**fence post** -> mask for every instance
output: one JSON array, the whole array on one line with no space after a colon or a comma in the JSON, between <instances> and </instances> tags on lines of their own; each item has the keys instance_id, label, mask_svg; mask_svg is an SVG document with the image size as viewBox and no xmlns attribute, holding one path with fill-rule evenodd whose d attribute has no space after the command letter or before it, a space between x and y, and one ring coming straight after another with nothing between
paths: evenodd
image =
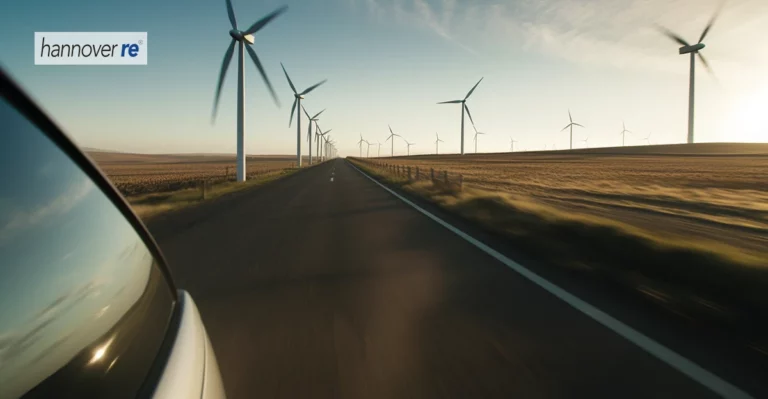
<instances>
[{"instance_id":1,"label":"fence post","mask_svg":"<svg viewBox=\"0 0 768 399\"><path fill-rule=\"evenodd\" d=\"M408 179L409 181L412 180L411 169L411 168L409 165L407 168Z\"/></svg>"},{"instance_id":2,"label":"fence post","mask_svg":"<svg viewBox=\"0 0 768 399\"><path fill-rule=\"evenodd\" d=\"M229 168L227 165L225 175L225 181L229 180L228 179L229 173Z\"/></svg>"},{"instance_id":3,"label":"fence post","mask_svg":"<svg viewBox=\"0 0 768 399\"><path fill-rule=\"evenodd\" d=\"M206 200L206 181L204 180L202 180L201 188L202 192L202 200Z\"/></svg>"},{"instance_id":4,"label":"fence post","mask_svg":"<svg viewBox=\"0 0 768 399\"><path fill-rule=\"evenodd\" d=\"M419 175L420 175L419 171L419 167L416 167L416 180L419 180Z\"/></svg>"},{"instance_id":5,"label":"fence post","mask_svg":"<svg viewBox=\"0 0 768 399\"><path fill-rule=\"evenodd\" d=\"M432 168L430 168L430 177L433 182L434 180L434 169Z\"/></svg>"},{"instance_id":6,"label":"fence post","mask_svg":"<svg viewBox=\"0 0 768 399\"><path fill-rule=\"evenodd\" d=\"M463 176L461 173L459 176L459 189L460 191L463 190Z\"/></svg>"},{"instance_id":7,"label":"fence post","mask_svg":"<svg viewBox=\"0 0 768 399\"><path fill-rule=\"evenodd\" d=\"M449 182L448 179L448 175L447 171L442 172L444 173L444 179L446 186Z\"/></svg>"}]
</instances>

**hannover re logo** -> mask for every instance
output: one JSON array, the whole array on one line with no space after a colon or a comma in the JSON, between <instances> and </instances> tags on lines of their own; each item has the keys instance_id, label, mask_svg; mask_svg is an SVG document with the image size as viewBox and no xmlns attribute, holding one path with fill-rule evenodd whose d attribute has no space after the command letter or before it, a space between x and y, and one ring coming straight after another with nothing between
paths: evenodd
<instances>
[{"instance_id":1,"label":"hannover re logo","mask_svg":"<svg viewBox=\"0 0 768 399\"><path fill-rule=\"evenodd\" d=\"M35 32L35 65L147 65L147 32Z\"/></svg>"}]
</instances>

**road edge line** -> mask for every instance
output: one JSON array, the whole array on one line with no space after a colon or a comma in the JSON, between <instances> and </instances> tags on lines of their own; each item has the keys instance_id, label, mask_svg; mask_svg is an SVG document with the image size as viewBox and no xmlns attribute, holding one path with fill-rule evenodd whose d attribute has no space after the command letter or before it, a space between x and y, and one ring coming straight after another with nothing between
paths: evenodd
<instances>
[{"instance_id":1,"label":"road edge line","mask_svg":"<svg viewBox=\"0 0 768 399\"><path fill-rule=\"evenodd\" d=\"M572 307L586 315L668 365L719 395L726 398L753 398L749 394L695 363L613 317L601 310L552 283L475 238L446 222L404 197L370 176L347 159L347 163L364 176L384 189L397 198L468 242Z\"/></svg>"}]
</instances>

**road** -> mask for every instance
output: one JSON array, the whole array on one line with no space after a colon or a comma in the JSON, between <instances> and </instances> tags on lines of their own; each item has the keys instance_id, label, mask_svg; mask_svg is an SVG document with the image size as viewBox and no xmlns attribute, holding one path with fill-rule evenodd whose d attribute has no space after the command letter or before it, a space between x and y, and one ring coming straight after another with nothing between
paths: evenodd
<instances>
[{"instance_id":1,"label":"road","mask_svg":"<svg viewBox=\"0 0 768 399\"><path fill-rule=\"evenodd\" d=\"M172 269L177 284L191 293L198 305L216 353L228 395L232 398L329 398L660 397L716 397L708 389L526 279L465 240L416 211L353 169L345 160L333 160L212 207L167 220L153 230Z\"/></svg>"}]
</instances>

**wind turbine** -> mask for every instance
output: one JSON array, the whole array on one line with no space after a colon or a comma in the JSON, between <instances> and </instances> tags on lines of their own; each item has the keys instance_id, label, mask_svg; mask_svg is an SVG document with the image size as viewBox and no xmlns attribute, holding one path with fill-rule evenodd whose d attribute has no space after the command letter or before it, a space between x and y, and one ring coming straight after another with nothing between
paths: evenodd
<instances>
[{"instance_id":1,"label":"wind turbine","mask_svg":"<svg viewBox=\"0 0 768 399\"><path fill-rule=\"evenodd\" d=\"M366 158L369 158L370 147L372 144L366 140L365 142L367 145L367 153Z\"/></svg>"},{"instance_id":2,"label":"wind turbine","mask_svg":"<svg viewBox=\"0 0 768 399\"><path fill-rule=\"evenodd\" d=\"M514 144L519 141L512 139L514 138L510 137L511 148L511 152L514 152Z\"/></svg>"},{"instance_id":3,"label":"wind turbine","mask_svg":"<svg viewBox=\"0 0 768 399\"><path fill-rule=\"evenodd\" d=\"M407 156L410 156L410 146L414 145L416 143L411 143L404 139L405 143L406 141L407 149Z\"/></svg>"},{"instance_id":4,"label":"wind turbine","mask_svg":"<svg viewBox=\"0 0 768 399\"><path fill-rule=\"evenodd\" d=\"M649 146L650 144L651 146L650 138L652 133L649 133L647 137L642 140L645 140Z\"/></svg>"},{"instance_id":5,"label":"wind turbine","mask_svg":"<svg viewBox=\"0 0 768 399\"><path fill-rule=\"evenodd\" d=\"M311 131L312 126L312 122L317 122L319 115L323 113L325 109L322 110L313 116L311 118L303 105L301 107L303 111L307 117L308 121L308 127L307 136L309 152L309 164L311 165L313 160L312 157L312 135Z\"/></svg>"},{"instance_id":6,"label":"wind turbine","mask_svg":"<svg viewBox=\"0 0 768 399\"><path fill-rule=\"evenodd\" d=\"M360 139L358 143L359 149L359 157L362 157L362 144L365 140L363 139L362 135L360 135Z\"/></svg>"},{"instance_id":7,"label":"wind turbine","mask_svg":"<svg viewBox=\"0 0 768 399\"><path fill-rule=\"evenodd\" d=\"M475 153L477 153L477 147L478 135L484 135L486 134L482 132L478 132L473 123L473 128L475 131L474 139L475 147Z\"/></svg>"},{"instance_id":8,"label":"wind turbine","mask_svg":"<svg viewBox=\"0 0 768 399\"><path fill-rule=\"evenodd\" d=\"M381 158L380 157L380 152L381 144L378 140L377 142L378 148L377 157Z\"/></svg>"},{"instance_id":9,"label":"wind turbine","mask_svg":"<svg viewBox=\"0 0 768 399\"><path fill-rule=\"evenodd\" d=\"M625 137L626 133L632 133L632 132L626 129L624 122L622 124L623 128L622 132L619 134L622 135L622 146L625 146Z\"/></svg>"},{"instance_id":10,"label":"wind turbine","mask_svg":"<svg viewBox=\"0 0 768 399\"><path fill-rule=\"evenodd\" d=\"M570 149L573 149L573 142L572 144L573 138L573 126L578 126L583 128L585 127L577 123L574 123L571 115L570 110L568 111L569 115L570 123L565 127L561 130L561 132L566 130L566 129L570 128Z\"/></svg>"},{"instance_id":11,"label":"wind turbine","mask_svg":"<svg viewBox=\"0 0 768 399\"><path fill-rule=\"evenodd\" d=\"M294 94L295 99L292 107L291 114L289 121L289 128L293 118L294 113L298 107L301 107L301 101L304 97L303 96L314 90L316 88L326 82L328 80L324 80L304 90L303 92L299 93L296 91L295 87L285 69L282 63L281 64L282 68L290 86ZM301 143L300 136L301 138L300 119L300 112L297 115L297 166L301 168Z\"/></svg>"},{"instance_id":12,"label":"wind turbine","mask_svg":"<svg viewBox=\"0 0 768 399\"><path fill-rule=\"evenodd\" d=\"M392 140L391 149L391 157L393 157L394 151L394 138L395 136L400 137L402 136L396 134L392 131L391 126L388 125L389 129L391 133L385 141L385 143L391 139Z\"/></svg>"},{"instance_id":13,"label":"wind turbine","mask_svg":"<svg viewBox=\"0 0 768 399\"><path fill-rule=\"evenodd\" d=\"M483 79L482 77L473 87L462 100L458 100L448 101L437 103L440 104L453 104L458 103L462 104L461 109L462 107L461 122L461 154L464 155L464 112L465 110L470 119L470 121L474 124L472 120L471 114L466 104L467 100L473 92Z\"/></svg>"},{"instance_id":14,"label":"wind turbine","mask_svg":"<svg viewBox=\"0 0 768 399\"><path fill-rule=\"evenodd\" d=\"M586 138L581 140L584 144L585 149L586 148L588 147L588 143L589 137Z\"/></svg>"},{"instance_id":15,"label":"wind turbine","mask_svg":"<svg viewBox=\"0 0 768 399\"><path fill-rule=\"evenodd\" d=\"M679 50L679 55L690 54L689 98L688 121L688 129L687 144L694 143L694 99L695 77L695 59L697 54L700 60L711 75L712 71L707 61L700 52L705 46L703 42L713 25L719 14L723 3L716 11L703 31L696 45L690 44L680 36L665 27L657 26L661 32L682 46Z\"/></svg>"},{"instance_id":16,"label":"wind turbine","mask_svg":"<svg viewBox=\"0 0 768 399\"><path fill-rule=\"evenodd\" d=\"M333 130L331 129L328 130L324 132L323 133L316 121L316 126L319 131L318 135L319 137L318 141L323 140L326 134L330 133ZM324 154L327 158L327 153L328 152L324 151L324 145L322 145L319 150L321 158L321 161Z\"/></svg>"},{"instance_id":17,"label":"wind turbine","mask_svg":"<svg viewBox=\"0 0 768 399\"><path fill-rule=\"evenodd\" d=\"M237 162L236 173L238 182L245 182L246 161L244 147L244 128L245 121L244 100L245 96L244 87L244 51L246 50L259 71L275 102L279 107L279 102L272 86L257 55L250 45L254 43L254 34L260 30L275 18L287 10L287 5L279 8L256 22L244 31L238 29L232 5L230 0L226 0L227 11L231 27L229 34L232 39L225 53L219 76L212 115L212 124L215 120L221 91L228 67L233 57L236 43L238 46L238 57L237 110Z\"/></svg>"},{"instance_id":18,"label":"wind turbine","mask_svg":"<svg viewBox=\"0 0 768 399\"><path fill-rule=\"evenodd\" d=\"M436 133L436 139L435 143L436 147L436 155L439 154L439 142L444 142L443 140L439 139L438 133Z\"/></svg>"}]
</instances>

